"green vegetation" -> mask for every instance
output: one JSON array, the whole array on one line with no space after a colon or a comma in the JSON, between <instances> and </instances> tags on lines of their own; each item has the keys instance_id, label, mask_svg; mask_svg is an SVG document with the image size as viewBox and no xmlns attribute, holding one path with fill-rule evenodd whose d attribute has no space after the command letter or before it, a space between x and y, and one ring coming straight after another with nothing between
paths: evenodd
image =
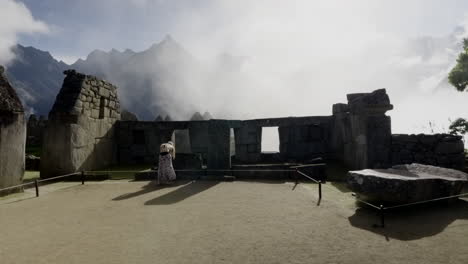
<instances>
[{"instance_id":1,"label":"green vegetation","mask_svg":"<svg viewBox=\"0 0 468 264\"><path fill-rule=\"evenodd\" d=\"M468 85L468 39L464 39L463 42L463 50L459 55L456 66L453 68L449 74L448 78L450 83L451 84L459 91L463 91L465 90L467 85Z\"/></svg>"},{"instance_id":2,"label":"green vegetation","mask_svg":"<svg viewBox=\"0 0 468 264\"><path fill-rule=\"evenodd\" d=\"M25 183L33 181L40 178L40 172L38 171L25 171L23 178L23 183Z\"/></svg>"},{"instance_id":3,"label":"green vegetation","mask_svg":"<svg viewBox=\"0 0 468 264\"><path fill-rule=\"evenodd\" d=\"M459 118L454 121L453 121L449 127L449 130L450 134L463 136L467 134L468 134L468 120L467 120L463 118Z\"/></svg>"},{"instance_id":4,"label":"green vegetation","mask_svg":"<svg viewBox=\"0 0 468 264\"><path fill-rule=\"evenodd\" d=\"M42 147L40 146L26 146L26 155L33 155L37 157L40 157L42 152Z\"/></svg>"}]
</instances>

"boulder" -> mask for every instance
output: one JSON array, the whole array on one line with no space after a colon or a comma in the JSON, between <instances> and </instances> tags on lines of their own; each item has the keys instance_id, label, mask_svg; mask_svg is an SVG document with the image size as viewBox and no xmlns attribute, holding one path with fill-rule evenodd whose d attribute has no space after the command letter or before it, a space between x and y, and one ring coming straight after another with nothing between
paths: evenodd
<instances>
[{"instance_id":1,"label":"boulder","mask_svg":"<svg viewBox=\"0 0 468 264\"><path fill-rule=\"evenodd\" d=\"M468 174L460 171L427 165L414 163L409 165L398 165L388 169L369 169L348 172L347 183L350 189L358 194L365 199L381 202L402 204L427 200L455 195L459 194L468 181Z\"/></svg>"}]
</instances>

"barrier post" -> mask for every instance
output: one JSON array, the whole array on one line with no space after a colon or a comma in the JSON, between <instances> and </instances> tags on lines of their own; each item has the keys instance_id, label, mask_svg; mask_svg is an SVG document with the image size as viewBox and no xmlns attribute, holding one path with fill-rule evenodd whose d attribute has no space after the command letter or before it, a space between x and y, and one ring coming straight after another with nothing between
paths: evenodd
<instances>
[{"instance_id":1,"label":"barrier post","mask_svg":"<svg viewBox=\"0 0 468 264\"><path fill-rule=\"evenodd\" d=\"M84 185L85 179L85 175L84 171L81 171L81 175L82 185Z\"/></svg>"},{"instance_id":2,"label":"barrier post","mask_svg":"<svg viewBox=\"0 0 468 264\"><path fill-rule=\"evenodd\" d=\"M319 200L323 199L322 198L322 183L319 179L318 183L319 187L318 185L319 189Z\"/></svg>"},{"instance_id":3,"label":"barrier post","mask_svg":"<svg viewBox=\"0 0 468 264\"><path fill-rule=\"evenodd\" d=\"M384 205L380 205L380 211L381 223L381 227L384 228L385 226L385 215L384 210L385 210L383 206Z\"/></svg>"},{"instance_id":4,"label":"barrier post","mask_svg":"<svg viewBox=\"0 0 468 264\"><path fill-rule=\"evenodd\" d=\"M39 190L38 183L37 179L34 180L36 195L36 197L39 197Z\"/></svg>"}]
</instances>

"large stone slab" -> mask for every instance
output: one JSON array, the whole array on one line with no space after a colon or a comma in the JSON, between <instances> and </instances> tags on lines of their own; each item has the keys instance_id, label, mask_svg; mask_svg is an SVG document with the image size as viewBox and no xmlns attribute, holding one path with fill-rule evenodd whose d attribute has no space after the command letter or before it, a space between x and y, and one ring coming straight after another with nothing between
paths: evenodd
<instances>
[{"instance_id":1,"label":"large stone slab","mask_svg":"<svg viewBox=\"0 0 468 264\"><path fill-rule=\"evenodd\" d=\"M388 169L368 169L356 171L351 171L348 173L347 182L350 189L367 199L383 202L398 203L407 203L420 201L443 197L460 194L463 188L468 181L468 174L460 171L427 165L414 163L409 165L398 165Z\"/></svg>"}]
</instances>

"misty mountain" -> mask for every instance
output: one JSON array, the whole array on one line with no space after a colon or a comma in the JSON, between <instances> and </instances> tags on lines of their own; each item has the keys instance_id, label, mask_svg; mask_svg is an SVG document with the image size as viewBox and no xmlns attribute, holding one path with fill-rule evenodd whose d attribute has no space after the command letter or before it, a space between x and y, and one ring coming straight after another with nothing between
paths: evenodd
<instances>
[{"instance_id":1,"label":"misty mountain","mask_svg":"<svg viewBox=\"0 0 468 264\"><path fill-rule=\"evenodd\" d=\"M189 53L168 35L164 40L141 52L136 52L129 49L122 52L114 49L108 52L97 50L90 53L85 60L80 59L71 65L55 60L49 52L30 47L16 46L13 50L16 57L8 67L6 73L16 89L28 112L47 116L61 87L64 78L63 71L71 68L83 73L97 76L116 84L119 88L118 92L123 107L136 115L143 120L152 120L159 115L165 116L169 115L181 119L188 119L194 112L206 109L198 109L187 96L186 91L191 88L189 83L198 76L203 76L203 66Z\"/></svg>"},{"instance_id":2,"label":"misty mountain","mask_svg":"<svg viewBox=\"0 0 468 264\"><path fill-rule=\"evenodd\" d=\"M195 111L183 92L183 90L189 89L190 76L199 75L202 67L193 56L168 35L164 40L141 52L135 52L128 50L121 52L114 50L108 52L94 51L84 60L79 60L70 67L87 74L95 75L116 84L119 88L119 96L123 106L144 120L152 120L159 115L170 115L179 119L190 118L189 114ZM177 104L178 113L173 113L168 109L174 109L173 104Z\"/></svg>"},{"instance_id":3,"label":"misty mountain","mask_svg":"<svg viewBox=\"0 0 468 264\"><path fill-rule=\"evenodd\" d=\"M69 67L65 62L55 60L49 52L44 51L31 47L25 47L17 44L12 50L16 57L7 68L6 74L22 101L25 108L28 113L35 113L43 115L47 115L50 110L61 87L64 78L63 71Z\"/></svg>"},{"instance_id":4,"label":"misty mountain","mask_svg":"<svg viewBox=\"0 0 468 264\"><path fill-rule=\"evenodd\" d=\"M84 59L80 59L70 66L53 58L49 52L39 50L35 48L18 45L13 49L16 57L8 67L6 73L22 100L27 111L43 115L47 115L63 82L63 71L70 68L108 80L118 86L119 97L123 108L133 113L141 120L153 120L157 117L171 116L174 120L188 120L195 112L210 111L218 117L229 115L233 109L226 108L226 103L247 99L238 94L238 89L247 85L257 87L241 70L248 58L222 54L209 64L198 60L171 37L167 36L164 40L139 53L131 50L120 51L113 49L109 52L98 50L93 51ZM431 90L442 89L451 89L446 81L448 72L454 64L461 46L461 36L466 35L464 31L456 30L446 37L422 37L408 40L393 59L381 64L390 63L391 67L383 67L384 74L400 81L399 86ZM205 120L211 116L203 116Z\"/></svg>"}]
</instances>

